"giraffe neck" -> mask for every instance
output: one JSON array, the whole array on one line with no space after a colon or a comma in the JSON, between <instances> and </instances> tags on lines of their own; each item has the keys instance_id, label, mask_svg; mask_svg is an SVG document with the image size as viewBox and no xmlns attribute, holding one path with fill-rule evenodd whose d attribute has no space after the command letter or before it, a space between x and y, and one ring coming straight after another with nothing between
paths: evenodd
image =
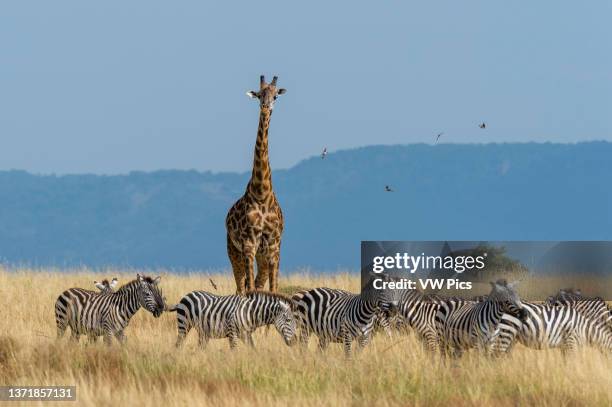
<instances>
[{"instance_id":1,"label":"giraffe neck","mask_svg":"<svg viewBox=\"0 0 612 407\"><path fill-rule=\"evenodd\" d=\"M257 137L255 147L252 175L247 190L251 196L258 200L264 200L272 191L271 169L269 164L268 145L268 132L271 114L270 109L260 109L259 123Z\"/></svg>"}]
</instances>

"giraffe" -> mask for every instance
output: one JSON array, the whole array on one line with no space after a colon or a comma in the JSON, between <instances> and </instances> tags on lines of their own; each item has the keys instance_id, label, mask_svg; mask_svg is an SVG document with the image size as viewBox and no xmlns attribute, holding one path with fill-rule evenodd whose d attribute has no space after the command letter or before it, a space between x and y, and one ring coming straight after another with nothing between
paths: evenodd
<instances>
[{"instance_id":1,"label":"giraffe","mask_svg":"<svg viewBox=\"0 0 612 407\"><path fill-rule=\"evenodd\" d=\"M281 238L284 225L282 212L272 187L268 150L268 132L271 114L277 97L285 93L285 89L276 87L277 76L268 85L263 74L260 78L260 90L246 92L249 97L259 99L260 105L259 123L255 147L252 174L244 194L231 208L226 216L227 249L236 282L238 294L263 288L268 279L270 291L276 292L280 255ZM256 280L254 276L254 265L256 261L258 270Z\"/></svg>"}]
</instances>

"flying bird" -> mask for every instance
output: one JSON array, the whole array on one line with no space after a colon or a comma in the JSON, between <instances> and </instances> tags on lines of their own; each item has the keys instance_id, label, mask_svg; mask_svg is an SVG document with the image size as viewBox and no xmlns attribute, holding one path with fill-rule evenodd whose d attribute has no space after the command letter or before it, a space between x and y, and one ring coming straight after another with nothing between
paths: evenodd
<instances>
[{"instance_id":1,"label":"flying bird","mask_svg":"<svg viewBox=\"0 0 612 407\"><path fill-rule=\"evenodd\" d=\"M325 159L325 158L328 153L327 148L325 147L322 152L321 154L321 158L324 159Z\"/></svg>"},{"instance_id":2,"label":"flying bird","mask_svg":"<svg viewBox=\"0 0 612 407\"><path fill-rule=\"evenodd\" d=\"M486 127L486 123L484 122L482 122L479 126L480 129L485 129Z\"/></svg>"},{"instance_id":3,"label":"flying bird","mask_svg":"<svg viewBox=\"0 0 612 407\"><path fill-rule=\"evenodd\" d=\"M394 192L389 185L385 185L385 191L388 192Z\"/></svg>"},{"instance_id":4,"label":"flying bird","mask_svg":"<svg viewBox=\"0 0 612 407\"><path fill-rule=\"evenodd\" d=\"M209 279L209 280L211 284L215 291L216 289L217 291L217 286L212 279Z\"/></svg>"},{"instance_id":5,"label":"flying bird","mask_svg":"<svg viewBox=\"0 0 612 407\"><path fill-rule=\"evenodd\" d=\"M436 138L435 143L437 143L440 138L444 133L442 132L438 134Z\"/></svg>"}]
</instances>

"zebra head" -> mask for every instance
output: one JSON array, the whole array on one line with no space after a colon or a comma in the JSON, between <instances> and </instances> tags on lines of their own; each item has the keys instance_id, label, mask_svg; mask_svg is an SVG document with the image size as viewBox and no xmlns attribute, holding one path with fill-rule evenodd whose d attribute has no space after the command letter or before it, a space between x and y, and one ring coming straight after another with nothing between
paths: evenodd
<instances>
[{"instance_id":1,"label":"zebra head","mask_svg":"<svg viewBox=\"0 0 612 407\"><path fill-rule=\"evenodd\" d=\"M156 318L160 316L164 310L165 306L161 291L158 285L161 279L160 275L154 279L150 277L137 274L138 288L138 293L140 304L141 306L153 314Z\"/></svg>"},{"instance_id":2,"label":"zebra head","mask_svg":"<svg viewBox=\"0 0 612 407\"><path fill-rule=\"evenodd\" d=\"M491 282L492 290L488 297L488 300L497 302L501 305L504 312L514 315L522 321L527 320L528 313L523 305L515 288L517 282L509 283L504 279L501 279L495 282Z\"/></svg>"},{"instance_id":3,"label":"zebra head","mask_svg":"<svg viewBox=\"0 0 612 407\"><path fill-rule=\"evenodd\" d=\"M363 287L361 295L363 300L371 303L376 308L380 310L388 318L395 316L398 312L399 304L404 290L386 288L382 289L380 283L396 281L399 280L386 273L380 274L370 274L370 277L367 283ZM376 280L381 280L376 284L375 285Z\"/></svg>"},{"instance_id":4,"label":"zebra head","mask_svg":"<svg viewBox=\"0 0 612 407\"><path fill-rule=\"evenodd\" d=\"M282 337L288 346L292 346L296 340L297 323L294 314L294 310L296 307L295 303L290 299L289 302L280 300L282 301L277 301L273 308L274 319L273 323L277 331Z\"/></svg>"},{"instance_id":5,"label":"zebra head","mask_svg":"<svg viewBox=\"0 0 612 407\"><path fill-rule=\"evenodd\" d=\"M586 297L583 297L580 289L567 288L565 289L560 289L558 293L554 296L548 297L552 299L552 305L559 305L569 301L577 301L582 300Z\"/></svg>"},{"instance_id":6,"label":"zebra head","mask_svg":"<svg viewBox=\"0 0 612 407\"><path fill-rule=\"evenodd\" d=\"M106 279L100 282L96 281L94 281L94 283L95 287L99 289L102 294L109 294L113 292L118 282L118 280L115 276L110 282Z\"/></svg>"}]
</instances>

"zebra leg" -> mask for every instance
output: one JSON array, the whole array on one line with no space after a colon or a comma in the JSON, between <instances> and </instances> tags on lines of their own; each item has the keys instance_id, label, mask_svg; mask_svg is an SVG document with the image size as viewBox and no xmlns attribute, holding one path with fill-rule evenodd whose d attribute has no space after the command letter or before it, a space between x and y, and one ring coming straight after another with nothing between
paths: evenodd
<instances>
[{"instance_id":1,"label":"zebra leg","mask_svg":"<svg viewBox=\"0 0 612 407\"><path fill-rule=\"evenodd\" d=\"M178 332L177 339L175 345L176 348L181 348L187 335L191 328L191 324L187 318L189 318L185 315L185 311L181 308L177 308L177 326ZM201 330L199 330L200 334L201 336Z\"/></svg>"},{"instance_id":2,"label":"zebra leg","mask_svg":"<svg viewBox=\"0 0 612 407\"><path fill-rule=\"evenodd\" d=\"M352 344L353 340L351 336L347 334L346 333L343 337L344 349L345 356L348 361L352 358Z\"/></svg>"},{"instance_id":3,"label":"zebra leg","mask_svg":"<svg viewBox=\"0 0 612 407\"><path fill-rule=\"evenodd\" d=\"M447 342L444 342L441 347L442 353L442 354L445 358L449 358L456 359L461 357L463 352L461 349Z\"/></svg>"},{"instance_id":4,"label":"zebra leg","mask_svg":"<svg viewBox=\"0 0 612 407\"><path fill-rule=\"evenodd\" d=\"M253 342L252 332L248 332L246 335L247 342L248 344L251 348L255 348L254 341Z\"/></svg>"},{"instance_id":5,"label":"zebra leg","mask_svg":"<svg viewBox=\"0 0 612 407\"><path fill-rule=\"evenodd\" d=\"M107 330L104 334L104 338L103 340L105 345L110 346L112 345L112 340L113 334L112 332Z\"/></svg>"},{"instance_id":6,"label":"zebra leg","mask_svg":"<svg viewBox=\"0 0 612 407\"><path fill-rule=\"evenodd\" d=\"M299 333L298 338L300 346L300 350L303 351L307 350L310 337L310 333L308 329L302 325L301 325L299 329Z\"/></svg>"},{"instance_id":7,"label":"zebra leg","mask_svg":"<svg viewBox=\"0 0 612 407\"><path fill-rule=\"evenodd\" d=\"M200 349L202 351L206 349L208 342L209 338L203 330L198 330L198 345ZM184 339L184 335L183 337L180 339Z\"/></svg>"},{"instance_id":8,"label":"zebra leg","mask_svg":"<svg viewBox=\"0 0 612 407\"><path fill-rule=\"evenodd\" d=\"M185 332L181 331L179 331L175 345L176 348L180 348L183 346L186 335Z\"/></svg>"},{"instance_id":9,"label":"zebra leg","mask_svg":"<svg viewBox=\"0 0 612 407\"><path fill-rule=\"evenodd\" d=\"M238 345L238 340L239 340L238 336L234 333L233 332L229 334L228 333L228 338L231 351L232 350L236 349Z\"/></svg>"},{"instance_id":10,"label":"zebra leg","mask_svg":"<svg viewBox=\"0 0 612 407\"><path fill-rule=\"evenodd\" d=\"M127 341L127 338L124 334L124 332L125 331L121 330L115 333L115 337L120 344L124 346Z\"/></svg>"},{"instance_id":11,"label":"zebra leg","mask_svg":"<svg viewBox=\"0 0 612 407\"><path fill-rule=\"evenodd\" d=\"M453 347L451 351L452 352L451 355L454 359L458 359L462 357L463 353L463 351L461 348L457 347Z\"/></svg>"},{"instance_id":12,"label":"zebra leg","mask_svg":"<svg viewBox=\"0 0 612 407\"><path fill-rule=\"evenodd\" d=\"M63 337L67 328L66 318L64 316L58 315L57 310L56 311L56 320L57 334L56 338L59 340Z\"/></svg>"},{"instance_id":13,"label":"zebra leg","mask_svg":"<svg viewBox=\"0 0 612 407\"><path fill-rule=\"evenodd\" d=\"M57 334L56 339L61 339L64 335L66 331L67 328L65 324L64 323L61 327L58 323L57 330Z\"/></svg>"},{"instance_id":14,"label":"zebra leg","mask_svg":"<svg viewBox=\"0 0 612 407\"><path fill-rule=\"evenodd\" d=\"M366 347L369 343L371 338L370 339L370 335L362 335L358 337L358 341L359 349L361 350Z\"/></svg>"},{"instance_id":15,"label":"zebra leg","mask_svg":"<svg viewBox=\"0 0 612 407\"><path fill-rule=\"evenodd\" d=\"M418 336L422 344L425 351L434 354L440 350L440 346L437 334L434 332L428 331L421 335Z\"/></svg>"},{"instance_id":16,"label":"zebra leg","mask_svg":"<svg viewBox=\"0 0 612 407\"><path fill-rule=\"evenodd\" d=\"M93 334L89 334L88 337L88 343L91 345L95 344L97 341L97 336Z\"/></svg>"},{"instance_id":17,"label":"zebra leg","mask_svg":"<svg viewBox=\"0 0 612 407\"><path fill-rule=\"evenodd\" d=\"M318 347L320 352L322 353L326 350L329 343L327 339L320 337Z\"/></svg>"},{"instance_id":18,"label":"zebra leg","mask_svg":"<svg viewBox=\"0 0 612 407\"><path fill-rule=\"evenodd\" d=\"M577 339L575 334L571 333L566 335L564 339L562 339L561 350L563 356L566 357L571 355L575 353L577 346Z\"/></svg>"},{"instance_id":19,"label":"zebra leg","mask_svg":"<svg viewBox=\"0 0 612 407\"><path fill-rule=\"evenodd\" d=\"M77 329L71 329L71 336L70 338L72 342L78 343L79 342L80 334L75 330Z\"/></svg>"}]
</instances>

